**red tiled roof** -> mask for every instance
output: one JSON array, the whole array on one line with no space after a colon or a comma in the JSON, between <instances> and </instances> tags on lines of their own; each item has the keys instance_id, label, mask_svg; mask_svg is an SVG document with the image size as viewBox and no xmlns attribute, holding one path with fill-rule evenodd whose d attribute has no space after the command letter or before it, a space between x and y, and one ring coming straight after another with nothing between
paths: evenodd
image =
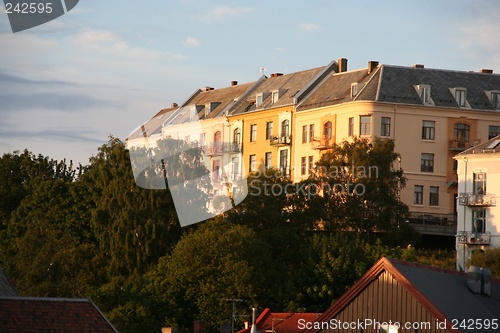
<instances>
[{"instance_id":1,"label":"red tiled roof","mask_svg":"<svg viewBox=\"0 0 500 333\"><path fill-rule=\"evenodd\" d=\"M84 333L116 333L118 332L101 312L93 302L87 299L36 298L30 297L0 297L0 331L3 333L69 333L73 332Z\"/></svg>"},{"instance_id":2,"label":"red tiled roof","mask_svg":"<svg viewBox=\"0 0 500 333\"><path fill-rule=\"evenodd\" d=\"M269 308L266 308L259 316L256 320L257 331L262 333L266 332L281 333L296 333L304 331L300 329L299 320L303 320L305 322L315 322L317 318L322 314L320 313L272 313ZM251 325L249 328L238 331L237 333L249 333L251 329Z\"/></svg>"}]
</instances>

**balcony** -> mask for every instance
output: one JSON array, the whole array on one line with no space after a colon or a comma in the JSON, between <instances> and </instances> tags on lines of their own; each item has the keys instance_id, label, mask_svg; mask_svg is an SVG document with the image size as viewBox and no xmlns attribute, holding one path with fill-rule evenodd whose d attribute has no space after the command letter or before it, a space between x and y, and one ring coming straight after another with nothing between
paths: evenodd
<instances>
[{"instance_id":1,"label":"balcony","mask_svg":"<svg viewBox=\"0 0 500 333\"><path fill-rule=\"evenodd\" d=\"M458 243L462 244L479 245L489 245L490 243L491 233L489 232L480 233L464 231L459 231L457 236Z\"/></svg>"},{"instance_id":2,"label":"balcony","mask_svg":"<svg viewBox=\"0 0 500 333\"><path fill-rule=\"evenodd\" d=\"M286 135L288 136L275 136L270 139L270 145L273 146L286 146L291 145L291 135Z\"/></svg>"},{"instance_id":3,"label":"balcony","mask_svg":"<svg viewBox=\"0 0 500 333\"><path fill-rule=\"evenodd\" d=\"M496 201L496 199L494 195L490 194L479 194L465 193L461 193L459 196L459 205L463 206L467 206L484 207L495 205Z\"/></svg>"},{"instance_id":4,"label":"balcony","mask_svg":"<svg viewBox=\"0 0 500 333\"><path fill-rule=\"evenodd\" d=\"M319 150L330 149L332 148L335 143L335 139L333 136L327 137L328 136L325 136L321 137L313 137L311 141L311 149Z\"/></svg>"},{"instance_id":5,"label":"balcony","mask_svg":"<svg viewBox=\"0 0 500 333\"><path fill-rule=\"evenodd\" d=\"M462 151L467 149L471 147L471 144L472 143L461 140L454 139L449 141L449 150L452 151Z\"/></svg>"},{"instance_id":6,"label":"balcony","mask_svg":"<svg viewBox=\"0 0 500 333\"><path fill-rule=\"evenodd\" d=\"M217 155L221 155L225 153L240 153L241 151L241 145L237 143L221 142L213 142L206 146L203 146L203 150L206 155L210 155L212 156Z\"/></svg>"}]
</instances>

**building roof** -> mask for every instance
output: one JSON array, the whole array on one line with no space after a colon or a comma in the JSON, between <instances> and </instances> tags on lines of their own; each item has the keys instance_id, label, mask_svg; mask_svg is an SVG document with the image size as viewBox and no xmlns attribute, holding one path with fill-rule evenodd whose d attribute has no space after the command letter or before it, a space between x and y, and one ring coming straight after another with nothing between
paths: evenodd
<instances>
[{"instance_id":1,"label":"building roof","mask_svg":"<svg viewBox=\"0 0 500 333\"><path fill-rule=\"evenodd\" d=\"M326 322L333 318L383 272L387 272L405 289L436 318L441 321L447 320L447 324L451 324L451 319L496 319L500 318L500 279L491 279L491 296L489 297L471 292L467 286L467 274L462 272L399 260L386 258L382 258L371 268L347 291L316 320L320 322ZM462 333L479 331L459 328ZM314 333L320 331L317 329L306 330L306 333Z\"/></svg>"},{"instance_id":2,"label":"building roof","mask_svg":"<svg viewBox=\"0 0 500 333\"><path fill-rule=\"evenodd\" d=\"M259 316L256 320L257 332L288 333L297 333L301 332L299 322L302 318L306 322L314 322L322 313L272 313L270 309L266 308ZM237 333L248 333L252 330L250 326L249 328L238 331Z\"/></svg>"},{"instance_id":3,"label":"building roof","mask_svg":"<svg viewBox=\"0 0 500 333\"><path fill-rule=\"evenodd\" d=\"M177 110L177 107L173 107L171 108L163 109L156 114L142 125L133 130L130 135L126 139L126 141L131 140L138 139L140 138L145 139L153 135L161 134L162 126L164 121L167 120L174 111Z\"/></svg>"},{"instance_id":4,"label":"building roof","mask_svg":"<svg viewBox=\"0 0 500 333\"><path fill-rule=\"evenodd\" d=\"M431 106L451 108L459 108L453 92L454 88L466 88L466 100L468 104L467 108L474 110L495 111L494 106L486 93L493 91L500 91L500 75L496 74L424 68L387 65L379 65L370 73L365 69L351 71L333 74L319 86L315 91L307 97L298 109L305 110L324 106L333 105L362 100L413 105L424 105L417 91L416 86L426 85L430 87ZM355 98L350 98L351 84L357 82L363 84Z\"/></svg>"},{"instance_id":5,"label":"building roof","mask_svg":"<svg viewBox=\"0 0 500 333\"><path fill-rule=\"evenodd\" d=\"M0 297L0 331L3 333L36 333L42 332L53 333L66 333L70 332L87 333L116 333L118 332L92 301L85 299L40 298L22 297Z\"/></svg>"},{"instance_id":6,"label":"building roof","mask_svg":"<svg viewBox=\"0 0 500 333\"><path fill-rule=\"evenodd\" d=\"M462 158L464 155L479 154L485 154L500 153L500 136L497 136L483 143L481 143L462 152L461 152L453 157L456 159Z\"/></svg>"},{"instance_id":7,"label":"building roof","mask_svg":"<svg viewBox=\"0 0 500 333\"><path fill-rule=\"evenodd\" d=\"M10 279L6 274L3 268L0 268L0 296L10 296L14 297L19 295L14 285Z\"/></svg>"}]
</instances>

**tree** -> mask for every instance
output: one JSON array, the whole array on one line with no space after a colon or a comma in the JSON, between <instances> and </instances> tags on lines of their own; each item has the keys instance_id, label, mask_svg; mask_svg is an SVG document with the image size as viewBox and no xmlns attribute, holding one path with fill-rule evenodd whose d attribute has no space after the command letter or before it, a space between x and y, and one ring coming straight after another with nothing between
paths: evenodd
<instances>
[{"instance_id":1,"label":"tree","mask_svg":"<svg viewBox=\"0 0 500 333\"><path fill-rule=\"evenodd\" d=\"M408 211L407 206L399 200L399 191L405 184L403 170L393 168L399 155L394 152L394 142L389 139L374 138L373 142L355 137L352 141L346 141L336 145L321 158L316 164L316 168L313 176L305 182L309 197L305 198L309 201L311 214L316 213L316 218L324 223L322 227L333 230L340 230L356 232L366 235L373 233L388 232L394 233L404 228L404 217Z\"/></svg>"},{"instance_id":2,"label":"tree","mask_svg":"<svg viewBox=\"0 0 500 333\"><path fill-rule=\"evenodd\" d=\"M500 248L493 248L485 251L474 251L473 255L469 261L467 266L476 265L474 266L485 267L490 269L492 276L496 278L500 278Z\"/></svg>"},{"instance_id":3,"label":"tree","mask_svg":"<svg viewBox=\"0 0 500 333\"><path fill-rule=\"evenodd\" d=\"M212 330L217 328L223 320L231 320L231 304L225 299L232 298L245 299L249 301L247 315L251 306L274 304L271 288L274 283L266 278L273 273L273 264L270 258L270 248L268 244L257 237L256 233L247 227L228 224L220 219L216 219L203 223L195 230L183 237L176 246L171 254L161 259L157 268L150 276L151 282L150 286L151 294L160 295L168 305L164 314L168 325L178 325L182 328L190 329L194 319L206 320Z\"/></svg>"}]
</instances>

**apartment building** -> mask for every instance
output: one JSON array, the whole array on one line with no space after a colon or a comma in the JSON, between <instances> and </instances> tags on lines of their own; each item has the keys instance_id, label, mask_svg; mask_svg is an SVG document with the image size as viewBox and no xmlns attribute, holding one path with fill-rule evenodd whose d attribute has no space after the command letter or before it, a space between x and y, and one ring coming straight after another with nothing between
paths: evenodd
<instances>
[{"instance_id":1,"label":"apartment building","mask_svg":"<svg viewBox=\"0 0 500 333\"><path fill-rule=\"evenodd\" d=\"M128 138L126 143L131 147L168 137L197 142L203 147L206 165L214 180L214 194L237 189L236 180L259 168L278 167L296 182L307 178L316 161L335 144L356 136L372 139L378 137L394 139L396 150L402 156L395 167L405 170L407 185L401 192L401 198L415 216L433 217L439 223L453 223L456 218L458 186L456 154L500 134L500 76L489 70L471 72L424 68L423 64L406 67L380 64L374 61L368 62L367 68L347 71L347 59L341 58L323 67L284 75L277 73L246 84L236 84L220 89L207 88L199 89L182 104L161 111Z\"/></svg>"},{"instance_id":2,"label":"apartment building","mask_svg":"<svg viewBox=\"0 0 500 333\"><path fill-rule=\"evenodd\" d=\"M458 210L456 246L457 254L457 270L466 270L467 261L475 251L483 251L487 249L500 247L500 208L495 204L500 194L500 135L458 154L454 158L458 165Z\"/></svg>"}]
</instances>

